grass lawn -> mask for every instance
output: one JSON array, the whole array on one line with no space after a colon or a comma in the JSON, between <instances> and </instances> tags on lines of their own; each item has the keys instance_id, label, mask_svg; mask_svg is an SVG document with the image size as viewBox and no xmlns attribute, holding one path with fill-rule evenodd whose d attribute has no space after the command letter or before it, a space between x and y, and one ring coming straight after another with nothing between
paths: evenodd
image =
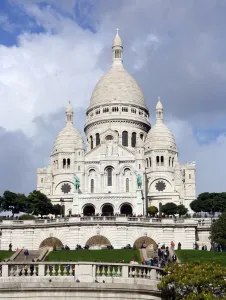
<instances>
[{"instance_id":1,"label":"grass lawn","mask_svg":"<svg viewBox=\"0 0 226 300\"><path fill-rule=\"evenodd\" d=\"M178 250L177 249L176 254L181 262L196 262L213 263L220 264L226 266L226 252L218 252L195 250Z\"/></svg>"},{"instance_id":2,"label":"grass lawn","mask_svg":"<svg viewBox=\"0 0 226 300\"><path fill-rule=\"evenodd\" d=\"M66 262L72 261L77 262L75 261L96 262L107 262L118 263L123 261L123 259L125 263L129 263L133 258L137 261L140 262L141 260L139 250L129 249L106 249L102 250L59 250L50 252L48 256L46 257L46 261L68 261Z\"/></svg>"},{"instance_id":3,"label":"grass lawn","mask_svg":"<svg viewBox=\"0 0 226 300\"><path fill-rule=\"evenodd\" d=\"M14 254L14 252L12 251L4 250L0 250L0 261L4 260L4 259L8 258Z\"/></svg>"}]
</instances>

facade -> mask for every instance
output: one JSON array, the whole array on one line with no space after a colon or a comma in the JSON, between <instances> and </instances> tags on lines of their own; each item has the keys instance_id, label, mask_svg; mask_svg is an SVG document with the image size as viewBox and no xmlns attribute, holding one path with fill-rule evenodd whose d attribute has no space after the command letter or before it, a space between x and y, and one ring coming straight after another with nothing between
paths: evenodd
<instances>
[{"instance_id":1,"label":"facade","mask_svg":"<svg viewBox=\"0 0 226 300\"><path fill-rule=\"evenodd\" d=\"M145 215L148 206L153 205L159 208L167 202L173 202L177 204L183 204L188 208L191 201L195 199L196 194L195 179L195 163L180 165L178 161L178 152L174 136L163 120L163 107L159 98L156 107L156 123L152 128L149 119L149 110L146 105L142 91L136 81L123 67L123 48L121 39L117 31L112 47L112 65L110 69L98 82L92 94L89 107L86 112L86 122L84 128L86 139L86 148L85 148L82 134L73 126L73 109L70 102L67 108L66 113L66 124L56 138L51 156L50 166L37 170L37 189L46 194L54 204L60 203L64 205L66 215L92 215L97 214L101 215L126 214ZM75 187L75 179L80 183Z\"/></svg>"}]
</instances>

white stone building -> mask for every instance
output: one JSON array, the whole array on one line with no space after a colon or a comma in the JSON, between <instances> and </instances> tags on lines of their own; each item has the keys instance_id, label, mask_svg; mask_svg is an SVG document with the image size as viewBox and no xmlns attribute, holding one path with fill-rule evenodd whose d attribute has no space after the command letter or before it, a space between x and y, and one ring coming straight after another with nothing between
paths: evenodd
<instances>
[{"instance_id":1,"label":"white stone building","mask_svg":"<svg viewBox=\"0 0 226 300\"><path fill-rule=\"evenodd\" d=\"M156 107L156 124L151 128L149 121L149 111L146 105L142 91L136 81L123 67L123 48L121 39L117 31L112 47L112 65L110 69L98 82L92 94L89 107L86 112L86 121L84 129L86 137L86 151L85 149L82 134L73 126L73 110L70 102L66 111L66 124L56 138L51 157L51 163L47 168L37 169L37 189L44 193L52 200L53 204L60 203L65 206L65 214L82 214L86 215L99 214L130 214L141 215L146 214L147 206L153 205L159 208L167 202L173 202L177 204L183 204L188 208L191 201L195 199L196 194L195 179L195 163L180 165L178 161L178 152L174 136L167 126L163 123L163 107L159 98ZM80 186L77 191L74 186L74 176L80 179ZM138 188L137 181L138 174L142 179L142 186Z\"/></svg>"}]
</instances>

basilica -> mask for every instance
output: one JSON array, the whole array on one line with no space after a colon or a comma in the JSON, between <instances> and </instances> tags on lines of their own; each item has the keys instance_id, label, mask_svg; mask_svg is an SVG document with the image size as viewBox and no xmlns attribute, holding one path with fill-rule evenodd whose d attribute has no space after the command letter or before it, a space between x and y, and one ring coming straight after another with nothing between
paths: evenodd
<instances>
[{"instance_id":1,"label":"basilica","mask_svg":"<svg viewBox=\"0 0 226 300\"><path fill-rule=\"evenodd\" d=\"M56 138L52 152L49 167L37 169L37 189L47 195L51 200L53 204L61 204L64 209L65 215L111 215L115 214L138 215L146 215L148 206L156 206L161 212L161 206L169 202L173 202L178 205L183 204L190 210L189 203L194 200L196 196L195 173L196 167L195 163L180 165L178 159L178 151L173 133L164 123L163 112L163 106L159 97L156 106L156 123L151 126L149 119L150 114L140 87L136 81L125 69L123 65L123 46L122 41L117 30L112 46L112 64L110 69L98 82L92 93L89 106L86 111L86 121L84 127L86 139L84 144L83 136L75 127L73 123L73 108L70 101L66 110L66 118L65 125ZM79 184L75 186L75 178Z\"/></svg>"}]
</instances>

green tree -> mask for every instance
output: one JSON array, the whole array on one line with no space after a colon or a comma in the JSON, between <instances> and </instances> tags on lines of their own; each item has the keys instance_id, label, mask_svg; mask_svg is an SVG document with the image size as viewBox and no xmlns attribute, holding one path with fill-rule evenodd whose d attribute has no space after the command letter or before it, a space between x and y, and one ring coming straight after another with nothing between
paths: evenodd
<instances>
[{"instance_id":1,"label":"green tree","mask_svg":"<svg viewBox=\"0 0 226 300\"><path fill-rule=\"evenodd\" d=\"M41 215L41 218L43 215L47 215L51 213L53 207L50 199L44 194L39 191L38 191L34 190L36 191L31 192L27 198L28 200L27 212L30 213L32 213L34 215Z\"/></svg>"},{"instance_id":2,"label":"green tree","mask_svg":"<svg viewBox=\"0 0 226 300\"><path fill-rule=\"evenodd\" d=\"M190 205L191 209L195 212L208 212L214 214L217 212L222 212L226 210L226 193L209 193L205 192L207 193L201 193L196 200L192 201Z\"/></svg>"},{"instance_id":3,"label":"green tree","mask_svg":"<svg viewBox=\"0 0 226 300\"><path fill-rule=\"evenodd\" d=\"M158 208L154 206L149 206L148 209L148 214L153 217L158 213Z\"/></svg>"},{"instance_id":4,"label":"green tree","mask_svg":"<svg viewBox=\"0 0 226 300\"><path fill-rule=\"evenodd\" d=\"M182 204L181 204L177 206L177 212L179 215L180 216L186 215L188 213L188 209Z\"/></svg>"},{"instance_id":5,"label":"green tree","mask_svg":"<svg viewBox=\"0 0 226 300\"><path fill-rule=\"evenodd\" d=\"M174 215L177 214L177 205L175 203L171 202L169 202L162 206L161 211L163 213L168 216L170 215Z\"/></svg>"},{"instance_id":6,"label":"green tree","mask_svg":"<svg viewBox=\"0 0 226 300\"><path fill-rule=\"evenodd\" d=\"M24 194L16 193L12 192L7 190L7 192L6 190L1 198L1 210L4 211L11 211L13 216L18 213L21 212L25 212L26 210L26 197Z\"/></svg>"},{"instance_id":7,"label":"green tree","mask_svg":"<svg viewBox=\"0 0 226 300\"><path fill-rule=\"evenodd\" d=\"M164 295L167 295L167 299L199 300L209 300L221 298L225 299L226 295L226 280L225 282L226 267L224 266L216 265L212 263L205 264L193 263L188 263L181 265L173 264L166 269L167 275L163 276L162 280L160 284L158 284L158 288L162 291Z\"/></svg>"},{"instance_id":8,"label":"green tree","mask_svg":"<svg viewBox=\"0 0 226 300\"><path fill-rule=\"evenodd\" d=\"M55 215L55 216L60 215L61 215L62 211L62 208L60 204L55 204L54 206L53 204L52 211L51 213Z\"/></svg>"},{"instance_id":9,"label":"green tree","mask_svg":"<svg viewBox=\"0 0 226 300\"><path fill-rule=\"evenodd\" d=\"M210 236L212 242L219 243L224 249L226 246L226 212L225 212L214 222L213 223L211 227Z\"/></svg>"}]
</instances>

